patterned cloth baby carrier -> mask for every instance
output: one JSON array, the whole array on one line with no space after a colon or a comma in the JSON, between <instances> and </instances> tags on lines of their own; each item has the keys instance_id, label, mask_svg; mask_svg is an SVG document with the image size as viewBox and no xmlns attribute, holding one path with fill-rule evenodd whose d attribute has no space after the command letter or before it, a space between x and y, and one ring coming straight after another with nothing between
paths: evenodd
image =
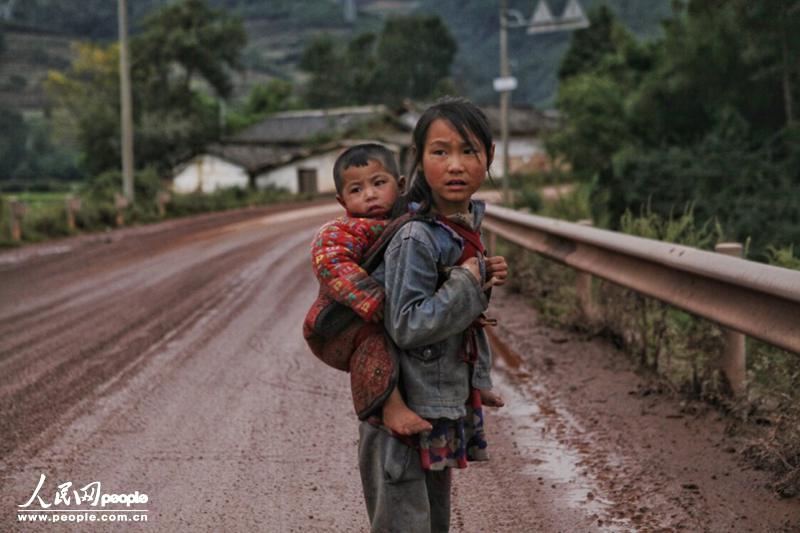
<instances>
[{"instance_id":1,"label":"patterned cloth baby carrier","mask_svg":"<svg viewBox=\"0 0 800 533\"><path fill-rule=\"evenodd\" d=\"M363 322L353 310L321 292L312 305L304 321L303 329L304 337L313 354L326 364L339 370L350 372L352 397L358 418L364 420L375 414L398 382L398 368L395 352L388 344L392 342L383 332L382 324ZM372 273L382 262L384 253L394 235L407 223L416 220L442 224L464 241L464 250L457 264L477 254L483 255L485 252L478 233L466 229L441 216L423 215L411 212L403 215L391 221L366 253L361 265L368 273ZM474 359L474 331L474 325L468 330L465 340L465 354L470 359ZM445 279L440 272L439 285Z\"/></svg>"},{"instance_id":2,"label":"patterned cloth baby carrier","mask_svg":"<svg viewBox=\"0 0 800 533\"><path fill-rule=\"evenodd\" d=\"M352 309L321 292L306 315L303 326L304 337L312 352L324 363L339 370L350 372L351 384L354 406L359 419L364 420L376 411L395 387L398 377L398 368L393 351L386 343L391 342L383 332L382 324L364 323ZM382 263L385 250L392 238L402 226L413 220L432 220L432 218L412 213L407 213L391 221L365 254L361 266L370 274Z\"/></svg>"}]
</instances>

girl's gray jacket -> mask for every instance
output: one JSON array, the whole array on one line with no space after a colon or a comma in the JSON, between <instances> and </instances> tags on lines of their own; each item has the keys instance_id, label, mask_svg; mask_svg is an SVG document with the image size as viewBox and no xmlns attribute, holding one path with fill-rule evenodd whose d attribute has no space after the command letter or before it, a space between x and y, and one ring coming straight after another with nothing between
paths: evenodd
<instances>
[{"instance_id":1,"label":"girl's gray jacket","mask_svg":"<svg viewBox=\"0 0 800 533\"><path fill-rule=\"evenodd\" d=\"M465 331L488 306L488 299L481 285L465 267L455 266L462 253L462 238L444 224L414 221L403 226L392 239L384 255L384 263L372 276L377 279L384 278L386 295L384 317L385 327L394 344L400 365L400 378L407 405L422 417L455 419L466 415L465 405L470 391L470 371L462 356ZM472 376L472 386L479 389L490 389L491 352L484 332L480 327L477 331L478 356ZM476 228L480 227L485 209L483 202L473 201L471 206ZM439 287L439 271L449 266L448 275ZM481 263L481 273L486 270Z\"/></svg>"}]
</instances>

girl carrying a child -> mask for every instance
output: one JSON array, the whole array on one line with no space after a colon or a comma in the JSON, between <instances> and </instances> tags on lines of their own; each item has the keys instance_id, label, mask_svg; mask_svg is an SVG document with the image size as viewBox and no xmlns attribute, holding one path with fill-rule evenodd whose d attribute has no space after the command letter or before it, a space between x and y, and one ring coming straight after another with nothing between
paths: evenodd
<instances>
[{"instance_id":1,"label":"girl carrying a child","mask_svg":"<svg viewBox=\"0 0 800 533\"><path fill-rule=\"evenodd\" d=\"M396 351L402 393L409 408L429 422L433 429L402 439L388 431L377 417L360 422L359 466L372 531L437 532L449 530L451 469L465 467L467 460L487 460L482 405L501 407L504 401L490 390L489 368L481 368L488 360L489 347L483 328L488 301L486 288L506 282L507 266L503 257L486 257L479 235L485 206L472 198L485 179L495 151L490 129L484 113L466 99L447 98L428 108L420 118L413 133L414 162L409 192L399 200L397 212L414 211L420 217L402 226L392 238L385 252L381 273L385 281L384 325Z\"/></svg>"}]
</instances>

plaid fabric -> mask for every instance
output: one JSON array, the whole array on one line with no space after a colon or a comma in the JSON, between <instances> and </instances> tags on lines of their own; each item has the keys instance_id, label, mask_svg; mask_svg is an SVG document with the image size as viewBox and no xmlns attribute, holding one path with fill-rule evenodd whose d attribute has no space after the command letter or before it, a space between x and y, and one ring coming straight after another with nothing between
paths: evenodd
<instances>
[{"instance_id":1,"label":"plaid fabric","mask_svg":"<svg viewBox=\"0 0 800 533\"><path fill-rule=\"evenodd\" d=\"M485 461L489 459L487 451L487 443L484 430L483 411L478 389L472 389L467 406L467 413L465 417L455 420L443 419L432 421L433 429L419 435L419 452L423 470L442 470L446 468L466 468L468 462Z\"/></svg>"},{"instance_id":2,"label":"plaid fabric","mask_svg":"<svg viewBox=\"0 0 800 533\"><path fill-rule=\"evenodd\" d=\"M321 293L351 308L365 321L370 321L375 311L382 307L384 299L384 288L372 279L364 268L359 265L369 247L380 235L388 224L387 220L343 216L323 226L312 243L312 267L321 287Z\"/></svg>"}]
</instances>

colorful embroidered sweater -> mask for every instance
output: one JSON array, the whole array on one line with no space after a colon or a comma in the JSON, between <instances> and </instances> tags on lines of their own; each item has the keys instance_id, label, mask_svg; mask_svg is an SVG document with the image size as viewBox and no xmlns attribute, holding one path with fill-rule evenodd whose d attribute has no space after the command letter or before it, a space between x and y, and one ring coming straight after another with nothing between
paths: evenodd
<instances>
[{"instance_id":1,"label":"colorful embroidered sweater","mask_svg":"<svg viewBox=\"0 0 800 533\"><path fill-rule=\"evenodd\" d=\"M380 235L388 224L388 220L343 216L324 225L319 231L312 243L312 267L321 287L321 293L351 308L365 321L371 321L375 312L383 307L384 299L384 287L372 279L360 265L369 247Z\"/></svg>"}]
</instances>

